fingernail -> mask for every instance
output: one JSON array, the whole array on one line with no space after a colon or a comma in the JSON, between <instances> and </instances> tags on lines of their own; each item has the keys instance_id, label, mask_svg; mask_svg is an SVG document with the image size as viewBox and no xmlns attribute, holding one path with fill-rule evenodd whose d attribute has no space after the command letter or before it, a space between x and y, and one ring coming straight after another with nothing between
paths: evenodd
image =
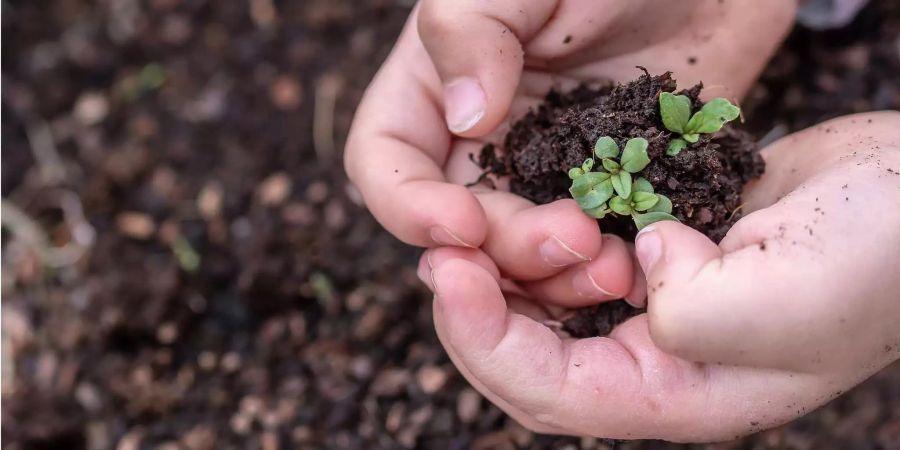
<instances>
[{"instance_id":1,"label":"fingernail","mask_svg":"<svg viewBox=\"0 0 900 450\"><path fill-rule=\"evenodd\" d=\"M539 253L546 263L554 267L562 267L591 260L589 258L576 252L555 236L551 236L544 241L539 245Z\"/></svg>"},{"instance_id":2,"label":"fingernail","mask_svg":"<svg viewBox=\"0 0 900 450\"><path fill-rule=\"evenodd\" d=\"M447 84L444 88L444 93L446 113L446 121L451 132L458 133L465 132L476 125L484 115L486 104L486 96L478 81L472 78L461 78Z\"/></svg>"},{"instance_id":3,"label":"fingernail","mask_svg":"<svg viewBox=\"0 0 900 450\"><path fill-rule=\"evenodd\" d=\"M437 225L439 226L433 226L430 230L430 235L433 241L439 245L460 246L471 248L475 248L474 246L466 242L450 231L450 230L443 226Z\"/></svg>"},{"instance_id":4,"label":"fingernail","mask_svg":"<svg viewBox=\"0 0 900 450\"><path fill-rule=\"evenodd\" d=\"M586 270L584 270L575 274L572 280L573 286L576 292L581 296L589 298L601 299L602 298L617 298L622 296L612 293L602 288Z\"/></svg>"},{"instance_id":5,"label":"fingernail","mask_svg":"<svg viewBox=\"0 0 900 450\"><path fill-rule=\"evenodd\" d=\"M649 276L654 266L659 259L662 253L662 241L658 233L651 225L640 231L636 237L635 242L635 250L637 258L645 275Z\"/></svg>"},{"instance_id":6,"label":"fingernail","mask_svg":"<svg viewBox=\"0 0 900 450\"><path fill-rule=\"evenodd\" d=\"M426 250L423 255L426 259L426 265L419 264L417 268L417 276L423 284L425 284L429 289L433 289L433 286L429 285L432 276L433 266L431 260L431 255L429 250Z\"/></svg>"},{"instance_id":7,"label":"fingernail","mask_svg":"<svg viewBox=\"0 0 900 450\"><path fill-rule=\"evenodd\" d=\"M435 299L440 298L440 295L438 286L435 275L436 269L432 268L430 275L432 284L433 292Z\"/></svg>"}]
</instances>

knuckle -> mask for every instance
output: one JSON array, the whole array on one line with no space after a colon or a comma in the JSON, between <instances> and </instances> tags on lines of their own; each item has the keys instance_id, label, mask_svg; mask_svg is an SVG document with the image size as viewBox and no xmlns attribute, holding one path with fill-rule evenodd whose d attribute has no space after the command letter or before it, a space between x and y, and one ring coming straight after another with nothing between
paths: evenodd
<instances>
[{"instance_id":1,"label":"knuckle","mask_svg":"<svg viewBox=\"0 0 900 450\"><path fill-rule=\"evenodd\" d=\"M417 21L417 26L421 39L426 42L432 42L447 35L455 32L457 28L457 23L456 18L458 14L451 8L453 2L439 1L432 0L423 2L419 14Z\"/></svg>"}]
</instances>

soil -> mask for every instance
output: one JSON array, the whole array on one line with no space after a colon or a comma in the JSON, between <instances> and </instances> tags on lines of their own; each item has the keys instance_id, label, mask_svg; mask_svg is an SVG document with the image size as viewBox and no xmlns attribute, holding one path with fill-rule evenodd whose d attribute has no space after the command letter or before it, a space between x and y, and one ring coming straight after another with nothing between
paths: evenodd
<instances>
[{"instance_id":1,"label":"soil","mask_svg":"<svg viewBox=\"0 0 900 450\"><path fill-rule=\"evenodd\" d=\"M611 136L622 149L629 138L642 137L649 141L648 153L652 162L639 174L649 180L656 190L673 200L673 215L685 224L701 231L718 242L740 217L740 195L743 184L764 172L764 163L750 134L730 122L718 134L702 135L700 141L673 157L665 155L668 143L678 135L664 128L659 111L660 92L674 92L677 84L669 72L658 76L644 75L627 85L594 87L582 86L568 93L550 92L543 103L513 124L504 141L501 156L494 145L486 145L478 159L489 175L509 177L510 191L540 204L571 197L568 191L571 181L567 175L568 169L579 166L592 155L594 143L602 136ZM637 231L629 217L601 219L601 228L632 241ZM702 84L676 93L692 99L692 110L698 110L703 104L698 98Z\"/></svg>"},{"instance_id":2,"label":"soil","mask_svg":"<svg viewBox=\"0 0 900 450\"><path fill-rule=\"evenodd\" d=\"M188 0L10 1L3 4L2 194L5 208L13 204L35 221L15 227L45 235L51 244L85 252L76 262L56 254L51 265L3 224L3 398L2 445L4 449L398 449L611 449L610 441L533 435L514 423L470 388L448 360L432 330L430 298L415 277L416 253L377 226L342 173L340 154L356 103L398 34L412 3L383 0L228 1ZM900 109L900 9L895 2L875 0L851 27L826 34L797 29L743 106L755 137L786 133L830 117L879 108ZM616 448L793 449L900 449L900 366L895 365L820 409L788 425L726 444L686 446L650 441L619 442Z\"/></svg>"},{"instance_id":3,"label":"soil","mask_svg":"<svg viewBox=\"0 0 900 450\"><path fill-rule=\"evenodd\" d=\"M568 169L579 166L592 155L594 144L600 137L611 136L622 149L629 138L642 137L649 142L648 152L651 162L639 175L648 179L658 193L666 195L673 202L673 213L681 222L702 232L716 242L720 241L731 226L741 218L741 191L745 183L763 173L765 166L753 137L733 122L728 124L718 133L702 135L699 141L674 156L666 156L667 143L678 136L664 128L659 110L659 97L662 92L676 92L677 86L670 73L652 76L646 72L636 80L624 85L608 85L595 88L583 85L568 93L550 92L544 102L513 124L504 141L501 155L491 143L484 147L478 159L488 175L508 177L511 191L540 204L571 197L568 191L571 181L567 175ZM564 329L576 338L609 334L614 326L642 311L630 309L622 302L580 309L574 317L564 323ZM609 216L599 221L602 229L633 242L637 230L630 217ZM702 84L675 93L689 97L694 112L702 106L699 96Z\"/></svg>"}]
</instances>

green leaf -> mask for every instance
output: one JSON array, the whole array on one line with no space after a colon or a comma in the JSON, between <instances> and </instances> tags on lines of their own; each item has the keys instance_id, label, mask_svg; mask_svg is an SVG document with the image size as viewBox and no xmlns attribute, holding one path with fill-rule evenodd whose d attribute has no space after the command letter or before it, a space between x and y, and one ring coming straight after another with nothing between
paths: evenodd
<instances>
[{"instance_id":1,"label":"green leaf","mask_svg":"<svg viewBox=\"0 0 900 450\"><path fill-rule=\"evenodd\" d=\"M630 197L632 190L632 178L630 172L622 171L617 174L612 176L611 179L612 185L616 193L620 196L624 198Z\"/></svg>"},{"instance_id":2,"label":"green leaf","mask_svg":"<svg viewBox=\"0 0 900 450\"><path fill-rule=\"evenodd\" d=\"M643 192L654 193L654 189L650 182L646 178L640 177L633 181L632 190L636 192Z\"/></svg>"},{"instance_id":3,"label":"green leaf","mask_svg":"<svg viewBox=\"0 0 900 450\"><path fill-rule=\"evenodd\" d=\"M675 217L669 214L661 212L649 212L642 214L632 214L632 217L639 231L640 230L653 223L668 220L679 221Z\"/></svg>"},{"instance_id":4,"label":"green leaf","mask_svg":"<svg viewBox=\"0 0 900 450\"><path fill-rule=\"evenodd\" d=\"M568 177L573 180L575 180L581 176L585 174L584 170L578 167L574 167L576 168L571 168L568 172Z\"/></svg>"},{"instance_id":5,"label":"green leaf","mask_svg":"<svg viewBox=\"0 0 900 450\"><path fill-rule=\"evenodd\" d=\"M691 134L699 134L699 129L703 122L707 120L707 115L701 111L697 111L690 119L688 123L685 127L685 131L683 136Z\"/></svg>"},{"instance_id":6,"label":"green leaf","mask_svg":"<svg viewBox=\"0 0 900 450\"><path fill-rule=\"evenodd\" d=\"M734 105L724 98L716 98L705 104L700 111L709 116L716 118L721 122L724 123L732 121L736 119L740 116L740 108Z\"/></svg>"},{"instance_id":7,"label":"green leaf","mask_svg":"<svg viewBox=\"0 0 900 450\"><path fill-rule=\"evenodd\" d=\"M617 173L620 169L620 165L616 162L611 159L605 158L602 161L602 163L603 167L608 171L613 174Z\"/></svg>"},{"instance_id":8,"label":"green leaf","mask_svg":"<svg viewBox=\"0 0 900 450\"><path fill-rule=\"evenodd\" d=\"M605 204L593 209L583 211L590 216L598 219L602 219L612 211Z\"/></svg>"},{"instance_id":9,"label":"green leaf","mask_svg":"<svg viewBox=\"0 0 900 450\"><path fill-rule=\"evenodd\" d=\"M619 148L615 141L610 136L604 136L597 141L594 147L594 154L599 158L616 158L619 154Z\"/></svg>"},{"instance_id":10,"label":"green leaf","mask_svg":"<svg viewBox=\"0 0 900 450\"><path fill-rule=\"evenodd\" d=\"M699 139L699 134L697 133L693 133L689 134L685 134L681 137L686 141L690 143L696 143Z\"/></svg>"},{"instance_id":11,"label":"green leaf","mask_svg":"<svg viewBox=\"0 0 900 450\"><path fill-rule=\"evenodd\" d=\"M654 206L658 202L658 198L655 194L644 192L634 192L632 195L632 202L636 211L644 211L648 210Z\"/></svg>"},{"instance_id":12,"label":"green leaf","mask_svg":"<svg viewBox=\"0 0 900 450\"><path fill-rule=\"evenodd\" d=\"M612 198L609 202L609 206L613 212L622 215L630 215L633 211L631 207L631 202L624 198L617 196Z\"/></svg>"},{"instance_id":13,"label":"green leaf","mask_svg":"<svg viewBox=\"0 0 900 450\"><path fill-rule=\"evenodd\" d=\"M690 118L691 110L691 102L689 98L683 95L677 96L668 92L663 92L660 96L660 111L665 127L671 131L679 133L683 133L686 126Z\"/></svg>"},{"instance_id":14,"label":"green leaf","mask_svg":"<svg viewBox=\"0 0 900 450\"><path fill-rule=\"evenodd\" d=\"M733 105L723 98L719 98L708 103L699 111L692 116L685 128L685 134L698 133L714 133L720 130L724 124L737 118L740 114L740 109Z\"/></svg>"},{"instance_id":15,"label":"green leaf","mask_svg":"<svg viewBox=\"0 0 900 450\"><path fill-rule=\"evenodd\" d=\"M607 180L596 185L582 195L573 195L576 201L583 210L589 210L599 207L608 201L613 195L613 188L611 182Z\"/></svg>"},{"instance_id":16,"label":"green leaf","mask_svg":"<svg viewBox=\"0 0 900 450\"><path fill-rule=\"evenodd\" d=\"M582 175L574 180L569 190L573 197L583 196L596 186L610 179L610 174L602 172L590 172Z\"/></svg>"},{"instance_id":17,"label":"green leaf","mask_svg":"<svg viewBox=\"0 0 900 450\"><path fill-rule=\"evenodd\" d=\"M652 207L647 212L660 212L668 214L672 214L673 206L671 200L667 197L661 194L657 194L658 202Z\"/></svg>"},{"instance_id":18,"label":"green leaf","mask_svg":"<svg viewBox=\"0 0 900 450\"><path fill-rule=\"evenodd\" d=\"M636 173L644 169L650 163L650 159L647 153L649 142L643 138L633 138L627 142L621 158L622 166L627 172Z\"/></svg>"},{"instance_id":19,"label":"green leaf","mask_svg":"<svg viewBox=\"0 0 900 450\"><path fill-rule=\"evenodd\" d=\"M681 152L685 148L689 145L687 141L681 138L676 138L669 142L666 154L670 156L675 156Z\"/></svg>"},{"instance_id":20,"label":"green leaf","mask_svg":"<svg viewBox=\"0 0 900 450\"><path fill-rule=\"evenodd\" d=\"M593 158L589 158L584 161L584 162L581 167L581 169L585 172L590 172L594 166L595 162Z\"/></svg>"}]
</instances>

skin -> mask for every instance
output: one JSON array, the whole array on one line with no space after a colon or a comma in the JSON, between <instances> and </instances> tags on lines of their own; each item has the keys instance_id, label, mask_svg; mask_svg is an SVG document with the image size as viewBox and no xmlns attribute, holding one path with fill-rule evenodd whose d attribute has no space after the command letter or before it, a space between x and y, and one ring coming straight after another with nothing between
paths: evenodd
<instances>
[{"instance_id":1,"label":"skin","mask_svg":"<svg viewBox=\"0 0 900 450\"><path fill-rule=\"evenodd\" d=\"M782 0L527 0L426 0L418 4L393 51L370 86L358 110L344 155L347 172L362 194L370 211L386 229L406 243L423 247L450 246L481 248L507 277L542 298L551 308L580 306L627 296L634 304L643 300L643 277L636 276L627 245L619 239L598 234L596 222L583 214L572 199L539 206L501 189L464 188L482 173L468 158L488 142L499 141L511 121L539 102L552 87L566 89L582 82L606 80L628 81L640 75L639 64L655 74L670 70L684 87L704 79L707 97L723 96L736 100L744 94L791 25L796 3Z\"/></svg>"},{"instance_id":2,"label":"skin","mask_svg":"<svg viewBox=\"0 0 900 450\"><path fill-rule=\"evenodd\" d=\"M637 254L649 280L648 312L618 326L608 338L563 339L541 323L549 317L520 305L535 301L525 294L501 291L496 265L481 250L444 248L427 251L420 265L419 275L435 291L434 312L437 333L454 363L477 389L525 426L539 432L622 438L655 438L685 442L720 441L783 424L836 397L900 357L900 267L896 259L900 244L900 112L881 112L839 118L782 139L764 150L767 173L745 191L749 211L718 246L694 230L674 222L658 222L637 236Z\"/></svg>"},{"instance_id":3,"label":"skin","mask_svg":"<svg viewBox=\"0 0 900 450\"><path fill-rule=\"evenodd\" d=\"M790 26L796 4L782 0L604 1L426 0L417 7L393 52L370 87L358 111L345 154L347 170L376 218L402 241L429 248L418 267L421 278L435 290L435 327L453 362L477 389L524 425L538 432L684 441L718 441L783 423L838 395L898 357L897 282L898 216L883 205L896 203L900 177L891 178L885 168L899 169L896 112L850 117L783 139L764 152L770 166L764 178L747 189L748 212L719 246L678 223L660 223L641 235L634 249L616 237L602 235L571 199L538 206L506 192L463 188L481 173L468 159L486 142L498 141L509 124L551 88L604 79L627 81L639 75L635 65L645 65L652 74L672 69L683 86L704 79L704 97L741 98ZM639 306L649 301L649 312L619 326L610 337L565 341L544 324L571 308L622 297ZM469 99L460 107L460 90Z\"/></svg>"}]
</instances>

